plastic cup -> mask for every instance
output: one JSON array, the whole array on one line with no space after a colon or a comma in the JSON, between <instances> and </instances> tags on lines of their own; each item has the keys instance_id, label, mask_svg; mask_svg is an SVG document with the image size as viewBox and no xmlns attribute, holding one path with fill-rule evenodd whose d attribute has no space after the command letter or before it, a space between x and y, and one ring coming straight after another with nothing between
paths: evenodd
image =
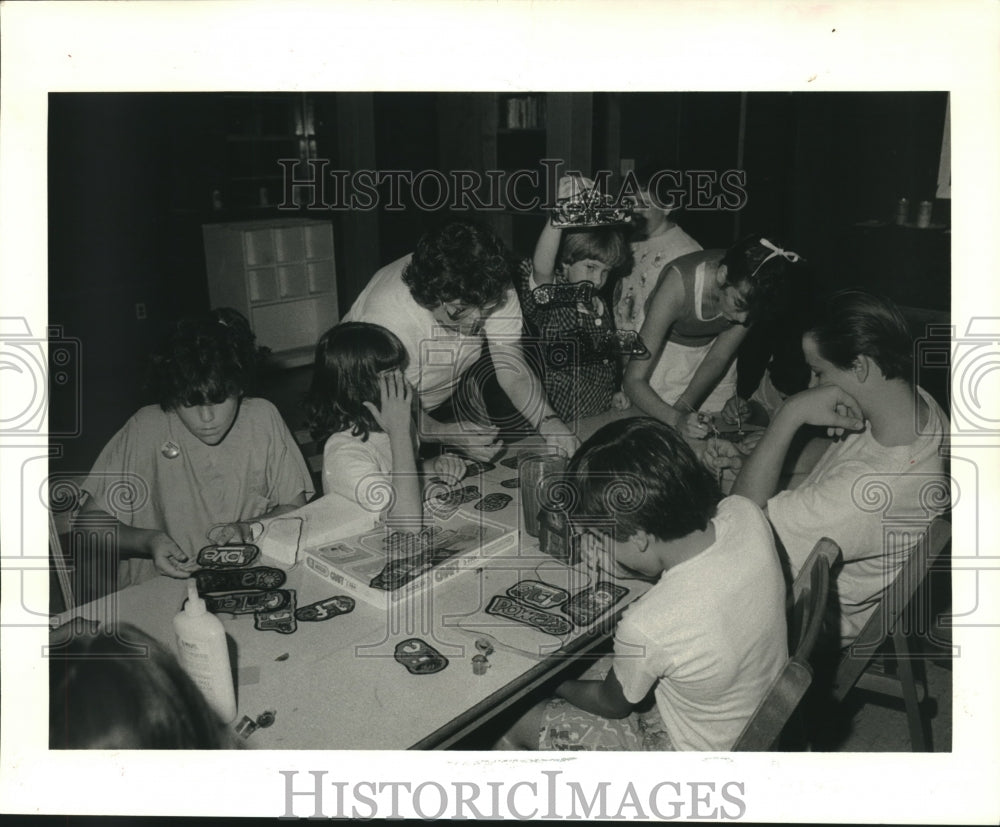
<instances>
[{"instance_id":1,"label":"plastic cup","mask_svg":"<svg viewBox=\"0 0 1000 827\"><path fill-rule=\"evenodd\" d=\"M562 474L568 461L564 458L555 454L539 454L524 458L519 465L519 489L522 511L522 530L532 537L538 537L540 530L539 514L540 510L540 493L547 478Z\"/></svg>"}]
</instances>

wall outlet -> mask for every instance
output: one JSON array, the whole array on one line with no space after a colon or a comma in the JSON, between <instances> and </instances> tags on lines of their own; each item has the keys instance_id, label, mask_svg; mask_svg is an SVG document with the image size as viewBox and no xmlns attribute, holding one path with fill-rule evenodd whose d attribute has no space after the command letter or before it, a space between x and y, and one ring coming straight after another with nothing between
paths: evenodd
<instances>
[{"instance_id":1,"label":"wall outlet","mask_svg":"<svg viewBox=\"0 0 1000 827\"><path fill-rule=\"evenodd\" d=\"M147 312L145 303L140 302L135 304L135 316L137 320L145 320L147 317Z\"/></svg>"}]
</instances>

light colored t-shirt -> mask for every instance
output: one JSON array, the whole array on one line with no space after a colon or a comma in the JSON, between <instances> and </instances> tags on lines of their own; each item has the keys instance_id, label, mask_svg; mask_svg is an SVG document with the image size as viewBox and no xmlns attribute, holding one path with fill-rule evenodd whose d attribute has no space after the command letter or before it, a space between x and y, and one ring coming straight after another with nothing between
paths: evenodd
<instances>
[{"instance_id":1,"label":"light colored t-shirt","mask_svg":"<svg viewBox=\"0 0 1000 827\"><path fill-rule=\"evenodd\" d=\"M323 467L323 494L337 493L359 504L377 516L388 503L386 496L391 487L392 455L389 436L383 432L371 432L367 440L351 434L350 430L336 432L328 438L324 446Z\"/></svg>"},{"instance_id":2,"label":"light colored t-shirt","mask_svg":"<svg viewBox=\"0 0 1000 827\"><path fill-rule=\"evenodd\" d=\"M401 276L412 255L407 255L378 270L342 320L378 324L390 330L400 338L410 357L406 377L417 390L421 405L426 410L432 410L450 398L461 376L481 356L483 337L491 343L511 344L520 341L523 324L521 308L513 284L507 291L504 303L484 320L482 334L468 336L442 328L429 311L416 303Z\"/></svg>"},{"instance_id":3,"label":"light colored t-shirt","mask_svg":"<svg viewBox=\"0 0 1000 827\"><path fill-rule=\"evenodd\" d=\"M674 747L679 750L724 751L729 750L788 658L785 607L785 587L770 528L762 511L747 498L732 496L721 501L714 522L716 542L696 556L664 572L657 584L625 611L615 635L614 669L627 700L638 704L655 684L656 704Z\"/></svg>"},{"instance_id":4,"label":"light colored t-shirt","mask_svg":"<svg viewBox=\"0 0 1000 827\"><path fill-rule=\"evenodd\" d=\"M141 408L105 446L82 487L94 505L132 527L164 531L192 558L209 542L207 534L211 526L256 518L276 506L290 504L303 494L313 495L311 479L301 452L276 408L265 399L247 398L242 400L233 427L221 443L210 447L193 435L175 414L154 405ZM130 557L119 565L119 587L136 583L157 574L151 559ZM163 449L171 441L180 451L171 458Z\"/></svg>"},{"instance_id":5,"label":"light colored t-shirt","mask_svg":"<svg viewBox=\"0 0 1000 827\"><path fill-rule=\"evenodd\" d=\"M831 445L802 484L793 490L779 492L767 502L768 516L788 554L793 576L797 573L818 540L825 536L837 542L842 551L844 564L835 581L840 603L841 644L846 646L855 638L880 601L883 591L895 578L927 524L946 507L948 484L941 450L949 427L947 417L930 395L918 388L919 395L927 404L928 416L918 438L908 446L884 447L875 440L869 428Z\"/></svg>"},{"instance_id":6,"label":"light colored t-shirt","mask_svg":"<svg viewBox=\"0 0 1000 827\"><path fill-rule=\"evenodd\" d=\"M660 275L666 265L680 256L704 249L679 226L675 225L663 234L631 243L634 267L629 274L621 279L616 295L614 314L617 329L639 331L645 318L646 308L650 295L659 282Z\"/></svg>"}]
</instances>

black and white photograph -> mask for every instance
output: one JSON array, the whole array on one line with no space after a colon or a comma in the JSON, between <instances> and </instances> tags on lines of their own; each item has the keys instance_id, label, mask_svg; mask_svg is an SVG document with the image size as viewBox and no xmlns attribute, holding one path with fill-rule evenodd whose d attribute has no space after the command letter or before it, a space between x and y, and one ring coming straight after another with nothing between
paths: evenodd
<instances>
[{"instance_id":1,"label":"black and white photograph","mask_svg":"<svg viewBox=\"0 0 1000 827\"><path fill-rule=\"evenodd\" d=\"M10 3L3 5L0 136L0 432L3 545L2 811L12 815L779 821L996 823L997 740L995 523L998 297L998 9L972 0L952 4L654 3Z\"/></svg>"}]
</instances>

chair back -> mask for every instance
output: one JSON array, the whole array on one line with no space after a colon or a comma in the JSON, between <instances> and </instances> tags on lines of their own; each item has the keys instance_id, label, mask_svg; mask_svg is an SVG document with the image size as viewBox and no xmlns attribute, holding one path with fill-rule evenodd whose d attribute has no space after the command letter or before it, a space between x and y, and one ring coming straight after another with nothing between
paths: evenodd
<instances>
[{"instance_id":1,"label":"chair back","mask_svg":"<svg viewBox=\"0 0 1000 827\"><path fill-rule=\"evenodd\" d=\"M784 727L797 708L812 680L812 671L808 661L819 634L829 593L830 571L842 555L838 545L828 538L822 538L813 549L796 578L792 588L793 602L789 621L790 657L774 680L733 746L733 751L765 751L771 749L778 740Z\"/></svg>"},{"instance_id":2,"label":"chair back","mask_svg":"<svg viewBox=\"0 0 1000 827\"><path fill-rule=\"evenodd\" d=\"M817 641L824 619L832 572L841 563L842 555L840 547L831 539L824 537L819 540L800 570L792 586L793 603L789 620L789 654L804 661L809 659Z\"/></svg>"},{"instance_id":3,"label":"chair back","mask_svg":"<svg viewBox=\"0 0 1000 827\"><path fill-rule=\"evenodd\" d=\"M858 681L870 662L872 657L882 646L886 639L893 636L902 626L904 613L931 569L948 545L951 538L951 524L943 517L937 517L930 524L915 546L893 582L887 587L879 604L855 640L847 649L839 664L835 680L834 694L838 701L842 700Z\"/></svg>"}]
</instances>

